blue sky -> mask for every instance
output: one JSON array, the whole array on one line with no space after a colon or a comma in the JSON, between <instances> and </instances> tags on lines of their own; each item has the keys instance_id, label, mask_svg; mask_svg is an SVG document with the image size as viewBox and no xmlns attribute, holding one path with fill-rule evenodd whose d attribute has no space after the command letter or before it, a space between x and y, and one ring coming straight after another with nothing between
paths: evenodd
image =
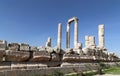
<instances>
[{"instance_id":1,"label":"blue sky","mask_svg":"<svg viewBox=\"0 0 120 76\"><path fill-rule=\"evenodd\" d=\"M92 35L96 37L96 46L98 43L98 30L97 32L99 23L100 24L104 24L105 26L105 41L106 49L107 47L110 52L115 52L118 54L120 54L120 47L119 49L120 44L119 40L120 40L120 14L120 0L0 0L0 39L2 40L6 40L9 42L17 42L21 43L24 42L29 44L33 46L44 46L46 41L48 37L51 37L52 39L52 45L53 47L57 45L57 29L58 23L62 23L62 30L63 28L62 35L62 48L65 48L66 46L66 24L68 19L74 16L78 17L79 19L79 42L82 42L84 46L84 36L87 35ZM73 33L74 29L73 27L74 23L71 26L71 47L73 47Z\"/></svg>"}]
</instances>

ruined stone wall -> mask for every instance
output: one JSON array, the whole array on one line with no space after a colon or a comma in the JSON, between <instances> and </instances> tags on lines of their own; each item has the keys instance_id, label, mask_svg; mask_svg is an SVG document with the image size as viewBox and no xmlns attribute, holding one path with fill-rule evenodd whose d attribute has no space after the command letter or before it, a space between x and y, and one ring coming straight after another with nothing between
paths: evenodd
<instances>
[{"instance_id":1,"label":"ruined stone wall","mask_svg":"<svg viewBox=\"0 0 120 76\"><path fill-rule=\"evenodd\" d=\"M90 65L86 64L84 65L78 66L64 67L53 67L49 68L43 67L45 68L39 68L35 69L33 68L25 70L26 69L18 70L13 69L15 70L10 70L0 71L0 76L32 76L39 75L40 76L49 75L55 72L56 71L58 71L66 74L69 73L75 72L79 72L83 71L81 72L86 71L97 70L99 66L95 64L88 64Z\"/></svg>"}]
</instances>

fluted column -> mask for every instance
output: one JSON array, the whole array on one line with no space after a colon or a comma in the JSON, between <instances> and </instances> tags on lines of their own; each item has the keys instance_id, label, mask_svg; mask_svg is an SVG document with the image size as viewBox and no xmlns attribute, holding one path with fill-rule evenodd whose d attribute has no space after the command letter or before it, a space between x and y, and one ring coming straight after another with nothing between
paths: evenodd
<instances>
[{"instance_id":1,"label":"fluted column","mask_svg":"<svg viewBox=\"0 0 120 76\"><path fill-rule=\"evenodd\" d=\"M61 48L61 44L62 32L62 24L60 22L58 25L58 41L57 42L58 48Z\"/></svg>"},{"instance_id":2,"label":"fluted column","mask_svg":"<svg viewBox=\"0 0 120 76\"><path fill-rule=\"evenodd\" d=\"M98 46L101 48L104 48L104 24L100 24L98 28L98 38L99 42Z\"/></svg>"}]
</instances>

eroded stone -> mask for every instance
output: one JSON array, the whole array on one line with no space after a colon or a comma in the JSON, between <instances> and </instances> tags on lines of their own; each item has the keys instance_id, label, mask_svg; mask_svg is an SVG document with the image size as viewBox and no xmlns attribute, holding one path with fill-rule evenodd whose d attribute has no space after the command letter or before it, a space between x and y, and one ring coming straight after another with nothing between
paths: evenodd
<instances>
[{"instance_id":1,"label":"eroded stone","mask_svg":"<svg viewBox=\"0 0 120 76\"><path fill-rule=\"evenodd\" d=\"M30 53L29 52L17 51L10 50L6 50L5 60L7 61L11 61L15 62L13 61L20 62L27 61L29 59L30 55Z\"/></svg>"},{"instance_id":2,"label":"eroded stone","mask_svg":"<svg viewBox=\"0 0 120 76\"><path fill-rule=\"evenodd\" d=\"M20 45L17 43L9 43L8 46L8 50L17 51L20 49Z\"/></svg>"},{"instance_id":3,"label":"eroded stone","mask_svg":"<svg viewBox=\"0 0 120 76\"><path fill-rule=\"evenodd\" d=\"M30 49L30 48L29 44L21 43L20 46L20 51L29 51Z\"/></svg>"},{"instance_id":4,"label":"eroded stone","mask_svg":"<svg viewBox=\"0 0 120 76\"><path fill-rule=\"evenodd\" d=\"M49 61L50 59L50 53L49 53L46 51L34 51L33 54L32 59L31 57L30 61L40 62L38 61Z\"/></svg>"},{"instance_id":5,"label":"eroded stone","mask_svg":"<svg viewBox=\"0 0 120 76\"><path fill-rule=\"evenodd\" d=\"M4 40L0 40L0 50L6 50L7 48L7 42Z\"/></svg>"}]
</instances>

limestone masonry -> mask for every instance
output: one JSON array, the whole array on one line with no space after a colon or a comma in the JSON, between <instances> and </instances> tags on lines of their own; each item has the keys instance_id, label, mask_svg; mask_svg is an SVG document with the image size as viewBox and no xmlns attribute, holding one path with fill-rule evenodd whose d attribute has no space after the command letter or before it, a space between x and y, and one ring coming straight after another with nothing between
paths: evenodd
<instances>
[{"instance_id":1,"label":"limestone masonry","mask_svg":"<svg viewBox=\"0 0 120 76\"><path fill-rule=\"evenodd\" d=\"M106 46L105 48L105 44L104 31L105 31L104 24L100 24L98 27L98 45L95 44L95 38L94 36L86 35L85 38L85 45L84 49L82 46L82 42L81 44L78 40L79 31L78 33L78 18L76 17L72 17L74 18L70 18L67 23L66 36L66 48L64 51L61 46L62 40L62 25L60 22L58 25L58 35L57 44L55 47L51 47L52 43L51 45L52 40L49 36L47 40L45 46L36 47L34 46L30 46L29 44L23 43L6 43L8 42L4 40L0 40L0 70L12 68L12 69L21 68L32 68L37 66L40 67L63 67L72 66L76 64L79 65L80 63L95 62L99 61L106 62L115 62L120 61L119 57L114 54L116 53L110 53L108 52ZM74 48L70 48L70 25L73 21L74 23ZM3 65L2 65L3 63L7 63Z\"/></svg>"}]
</instances>

